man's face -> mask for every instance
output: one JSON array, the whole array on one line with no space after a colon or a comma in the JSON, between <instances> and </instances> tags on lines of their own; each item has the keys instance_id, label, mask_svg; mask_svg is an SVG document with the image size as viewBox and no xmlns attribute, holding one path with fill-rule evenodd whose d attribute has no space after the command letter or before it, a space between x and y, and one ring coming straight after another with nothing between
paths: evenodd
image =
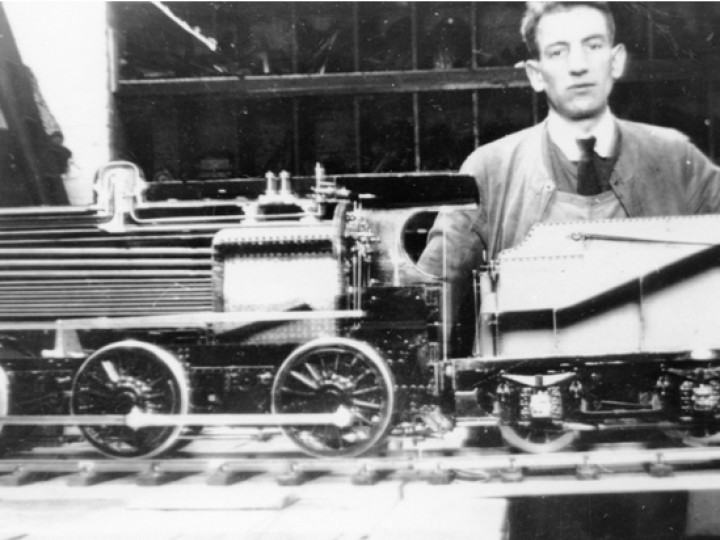
<instances>
[{"instance_id":1,"label":"man's face","mask_svg":"<svg viewBox=\"0 0 720 540\"><path fill-rule=\"evenodd\" d=\"M546 93L550 106L562 116L571 120L583 120L597 117L604 111L615 80L621 76L624 68L626 54L623 45L612 46L606 19L600 11L588 6L577 6L567 10L546 14L539 21L536 36L539 52L539 60L529 60L526 64L527 74L535 91Z\"/></svg>"}]
</instances>

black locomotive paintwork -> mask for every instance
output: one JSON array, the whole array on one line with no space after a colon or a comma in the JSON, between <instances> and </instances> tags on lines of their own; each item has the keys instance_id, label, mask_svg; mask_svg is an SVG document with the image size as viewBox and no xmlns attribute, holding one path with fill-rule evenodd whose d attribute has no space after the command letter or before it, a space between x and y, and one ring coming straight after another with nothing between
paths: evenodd
<instances>
[{"instance_id":1,"label":"black locomotive paintwork","mask_svg":"<svg viewBox=\"0 0 720 540\"><path fill-rule=\"evenodd\" d=\"M425 275L414 266L434 215L444 206L471 208L477 197L473 178L452 174L347 175L299 179L284 193L258 179L145 185L133 164L119 162L102 169L97 184L107 190L87 209L36 208L0 214L0 410L0 416L40 415L127 414L137 409L146 414L260 414L330 413L346 407L354 415L351 426L285 426L286 432L304 451L317 456L353 456L376 449L391 433L440 434L458 424L498 427L508 443L527 451L551 451L570 445L581 432L651 427L714 443L720 375L715 355L697 356L692 343L678 349L598 352L595 344L575 338L577 351L556 350L552 342L572 336L577 323L596 319L604 325L607 314L633 300L681 286L717 265L716 245L660 267L640 281L625 281L570 306L526 308L516 297L512 309L485 310L465 325L478 334L473 356L454 358L443 321L447 299L442 278ZM178 447L181 428L89 426L80 428L94 446L114 457L151 457ZM61 426L5 426L0 434L4 448L61 442ZM495 289L478 292L476 304L492 304L493 295L508 294L502 261L481 271ZM548 256L547 267L535 253L525 260L541 272L566 271L559 261L578 259ZM539 348L526 353L522 341L539 337ZM187 424L197 434L203 426Z\"/></svg>"}]
</instances>

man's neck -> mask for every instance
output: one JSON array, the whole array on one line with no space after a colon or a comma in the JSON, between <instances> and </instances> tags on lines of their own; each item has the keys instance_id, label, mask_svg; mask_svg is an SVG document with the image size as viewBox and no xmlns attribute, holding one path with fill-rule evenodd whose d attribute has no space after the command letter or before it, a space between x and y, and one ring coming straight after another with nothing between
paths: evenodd
<instances>
[{"instance_id":1,"label":"man's neck","mask_svg":"<svg viewBox=\"0 0 720 540\"><path fill-rule=\"evenodd\" d=\"M552 109L550 109L548 116L553 117L553 121L566 133L577 139L589 137L597 127L610 113L609 108L606 107L600 114L591 118L587 118L578 120L565 118Z\"/></svg>"},{"instance_id":2,"label":"man's neck","mask_svg":"<svg viewBox=\"0 0 720 540\"><path fill-rule=\"evenodd\" d=\"M548 128L550 137L555 143L571 161L579 160L579 151L575 140L595 136L597 141L596 151L605 158L613 151L615 138L614 117L607 107L599 116L581 121L567 120L551 109L548 115Z\"/></svg>"}]
</instances>

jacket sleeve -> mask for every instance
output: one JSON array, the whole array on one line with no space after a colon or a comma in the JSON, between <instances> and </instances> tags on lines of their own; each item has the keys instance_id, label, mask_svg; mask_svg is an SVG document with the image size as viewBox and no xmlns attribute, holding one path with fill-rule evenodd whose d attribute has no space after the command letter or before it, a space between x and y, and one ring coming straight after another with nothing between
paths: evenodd
<instances>
[{"instance_id":1,"label":"jacket sleeve","mask_svg":"<svg viewBox=\"0 0 720 540\"><path fill-rule=\"evenodd\" d=\"M450 283L471 278L472 272L482 263L485 246L483 235L484 225L486 220L482 194L483 179L481 153L476 150L464 163L460 172L474 176L481 194L480 206L471 209L446 207L440 211L429 233L426 247L418 263L420 270L438 278L446 277Z\"/></svg>"},{"instance_id":2,"label":"jacket sleeve","mask_svg":"<svg viewBox=\"0 0 720 540\"><path fill-rule=\"evenodd\" d=\"M428 235L427 244L418 263L418 267L424 272L438 278L445 277L451 282L469 278L474 270L482 263L482 257L484 246L477 227L478 210L443 208L439 213Z\"/></svg>"},{"instance_id":3,"label":"jacket sleeve","mask_svg":"<svg viewBox=\"0 0 720 540\"><path fill-rule=\"evenodd\" d=\"M468 209L455 209L448 207L441 209L429 233L427 245L418 263L418 268L422 271L446 282L449 304L445 317L445 329L453 355L469 354L474 334L474 308L472 282L473 270L478 269L483 261L484 243L482 236L482 226L484 213L482 203L478 208Z\"/></svg>"},{"instance_id":4,"label":"jacket sleeve","mask_svg":"<svg viewBox=\"0 0 720 540\"><path fill-rule=\"evenodd\" d=\"M687 140L685 155L685 170L687 185L687 200L689 212L697 214L720 213L720 168L715 164L692 143Z\"/></svg>"}]
</instances>

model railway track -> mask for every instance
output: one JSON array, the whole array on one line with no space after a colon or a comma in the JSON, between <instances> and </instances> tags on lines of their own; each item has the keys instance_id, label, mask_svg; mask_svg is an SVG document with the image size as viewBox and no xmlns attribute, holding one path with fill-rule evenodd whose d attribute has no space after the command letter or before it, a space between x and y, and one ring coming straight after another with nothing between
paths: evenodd
<instances>
[{"instance_id":1,"label":"model railway track","mask_svg":"<svg viewBox=\"0 0 720 540\"><path fill-rule=\"evenodd\" d=\"M261 454L201 454L165 459L117 460L89 457L82 452L78 455L13 457L0 461L0 487L24 486L30 484L40 487L46 482L63 483L68 486L113 485L119 483L143 486L180 485L199 482L214 486L240 485L254 479L251 485L272 483L283 486L320 485L347 482L357 486L391 482L422 482L434 485L452 485L474 484L473 494L492 497L506 497L610 492L671 491L691 489L715 489L720 481L720 448L629 448L611 445L607 448L586 452L567 452L545 455L499 454L490 449L432 450L398 451L384 456L350 459L322 459L301 457L290 453L265 457Z\"/></svg>"}]
</instances>

